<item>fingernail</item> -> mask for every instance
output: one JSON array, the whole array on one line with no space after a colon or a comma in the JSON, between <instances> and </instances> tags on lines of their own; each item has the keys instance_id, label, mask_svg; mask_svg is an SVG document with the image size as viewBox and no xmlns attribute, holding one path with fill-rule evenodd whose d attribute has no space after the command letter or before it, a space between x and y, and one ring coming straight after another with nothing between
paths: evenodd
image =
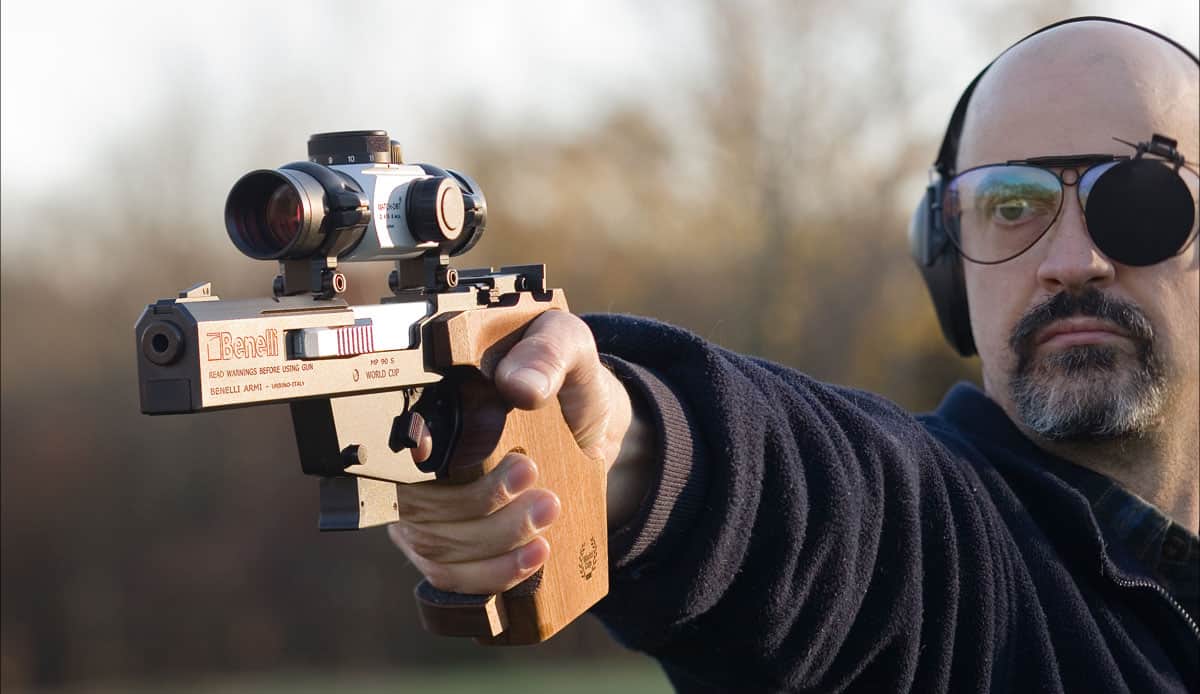
<instances>
[{"instance_id":1,"label":"fingernail","mask_svg":"<svg viewBox=\"0 0 1200 694\"><path fill-rule=\"evenodd\" d=\"M513 464L505 474L504 483L505 489L509 496L513 496L529 488L536 481L537 473L535 467L530 461L521 460Z\"/></svg>"},{"instance_id":2,"label":"fingernail","mask_svg":"<svg viewBox=\"0 0 1200 694\"><path fill-rule=\"evenodd\" d=\"M520 382L534 389L544 398L549 396L550 384L549 379L541 372L531 368L525 367L517 370L510 374L509 378Z\"/></svg>"},{"instance_id":3,"label":"fingernail","mask_svg":"<svg viewBox=\"0 0 1200 694\"><path fill-rule=\"evenodd\" d=\"M544 563L548 556L548 551L545 543L535 540L519 549L517 553L517 561L519 569L523 572L528 571Z\"/></svg>"},{"instance_id":4,"label":"fingernail","mask_svg":"<svg viewBox=\"0 0 1200 694\"><path fill-rule=\"evenodd\" d=\"M533 527L539 531L547 527L555 521L559 514L560 508L560 504L556 496L547 496L538 500L529 511L529 519Z\"/></svg>"}]
</instances>

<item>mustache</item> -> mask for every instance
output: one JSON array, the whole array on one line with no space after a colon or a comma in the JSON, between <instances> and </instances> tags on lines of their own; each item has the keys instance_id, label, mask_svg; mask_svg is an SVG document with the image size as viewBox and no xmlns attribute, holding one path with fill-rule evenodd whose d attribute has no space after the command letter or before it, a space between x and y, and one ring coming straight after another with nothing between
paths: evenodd
<instances>
[{"instance_id":1,"label":"mustache","mask_svg":"<svg viewBox=\"0 0 1200 694\"><path fill-rule=\"evenodd\" d=\"M1089 317L1110 322L1123 330L1137 343L1144 347L1148 346L1154 338L1153 328L1148 318L1136 305L1109 296L1093 288L1080 293L1060 292L1027 312L1014 327L1009 342L1010 348L1023 359L1033 352L1035 336L1045 327L1058 320L1079 316Z\"/></svg>"}]
</instances>

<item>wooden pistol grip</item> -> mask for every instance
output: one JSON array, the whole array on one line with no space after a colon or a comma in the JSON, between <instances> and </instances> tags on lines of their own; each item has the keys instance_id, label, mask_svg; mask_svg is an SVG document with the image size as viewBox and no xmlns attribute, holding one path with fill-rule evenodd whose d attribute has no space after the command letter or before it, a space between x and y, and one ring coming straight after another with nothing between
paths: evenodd
<instances>
[{"instance_id":1,"label":"wooden pistol grip","mask_svg":"<svg viewBox=\"0 0 1200 694\"><path fill-rule=\"evenodd\" d=\"M416 590L420 616L427 630L437 634L475 637L480 643L492 645L520 645L541 642L552 636L607 594L608 576L606 501L606 472L603 460L589 458L580 450L555 401L535 411L516 410L504 403L490 381L496 364L515 343L532 320L549 308L567 309L561 291L553 290L549 301L537 301L526 292L515 305L484 308L446 315L430 326L440 367L466 367L457 369L463 419L460 435L449 463L446 484L467 483L490 471L513 450L528 455L539 466L538 484L557 493L563 508L557 521L543 533L551 548L548 562L529 579L499 596L471 596L443 593L423 582Z\"/></svg>"}]
</instances>

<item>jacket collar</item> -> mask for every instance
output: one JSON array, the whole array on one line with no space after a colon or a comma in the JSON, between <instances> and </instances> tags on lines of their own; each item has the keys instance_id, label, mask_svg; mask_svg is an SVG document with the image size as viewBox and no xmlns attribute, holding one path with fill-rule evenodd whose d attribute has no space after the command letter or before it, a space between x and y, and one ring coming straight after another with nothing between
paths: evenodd
<instances>
[{"instance_id":1,"label":"jacket collar","mask_svg":"<svg viewBox=\"0 0 1200 694\"><path fill-rule=\"evenodd\" d=\"M960 382L949 391L933 417L942 420L985 457L1013 490L1062 557L1069 557L1082 571L1091 568L1127 590L1154 590L1174 615L1183 619L1176 625L1185 626L1192 638L1200 639L1200 627L1159 584L1151 572L1112 533L1102 530L1088 497L1081 490L1102 484L1106 477L1053 455L1039 448L1017 428L1000 406L974 385ZM1187 662L1196 667L1195 651L1188 646Z\"/></svg>"},{"instance_id":2,"label":"jacket collar","mask_svg":"<svg viewBox=\"0 0 1200 694\"><path fill-rule=\"evenodd\" d=\"M1114 484L1104 476L1058 457L1040 448L1016 426L1001 407L974 384L960 382L949 391L934 414L949 424L977 447L1020 494L1021 499L1037 518L1055 520L1043 523L1043 529L1063 553L1078 555L1081 550L1089 562L1110 560L1125 578L1153 580L1150 573L1128 551L1100 526L1088 497L1083 490L1094 488L1105 483Z\"/></svg>"}]
</instances>

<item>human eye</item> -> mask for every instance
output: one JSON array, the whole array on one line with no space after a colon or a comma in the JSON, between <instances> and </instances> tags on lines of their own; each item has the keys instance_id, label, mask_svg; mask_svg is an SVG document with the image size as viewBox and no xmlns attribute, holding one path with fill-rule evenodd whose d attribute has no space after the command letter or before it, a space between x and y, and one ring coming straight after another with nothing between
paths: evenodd
<instances>
[{"instance_id":1,"label":"human eye","mask_svg":"<svg viewBox=\"0 0 1200 694\"><path fill-rule=\"evenodd\" d=\"M1010 198L996 203L992 211L992 215L995 221L1003 223L1019 223L1029 217L1031 213L1031 206L1028 200L1017 198Z\"/></svg>"},{"instance_id":2,"label":"human eye","mask_svg":"<svg viewBox=\"0 0 1200 694\"><path fill-rule=\"evenodd\" d=\"M983 218L994 224L1001 226L1013 227L1040 220L1054 213L1055 197L1051 194L1038 186L1018 185L997 186L984 193L977 206Z\"/></svg>"}]
</instances>

